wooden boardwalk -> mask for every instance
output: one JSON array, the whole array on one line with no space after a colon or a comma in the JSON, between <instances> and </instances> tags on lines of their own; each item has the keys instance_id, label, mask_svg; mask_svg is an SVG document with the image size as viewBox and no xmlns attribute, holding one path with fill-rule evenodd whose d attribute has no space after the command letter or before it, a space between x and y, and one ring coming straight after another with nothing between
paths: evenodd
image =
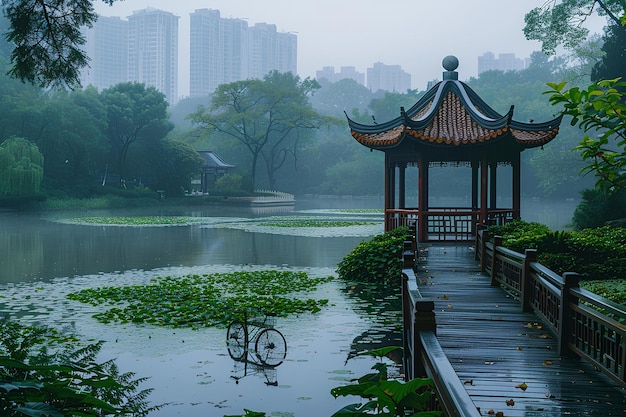
<instances>
[{"instance_id":1,"label":"wooden boardwalk","mask_svg":"<svg viewBox=\"0 0 626 417\"><path fill-rule=\"evenodd\" d=\"M434 245L422 244L416 270L419 290L423 297L434 300L437 326L437 335L446 355L481 415L521 416L586 416L591 417L626 416L626 391L586 362L573 358L560 358L557 353L557 342L532 313L521 313L520 303L500 288L491 286L489 277L480 273L473 251L467 245Z\"/></svg>"}]
</instances>

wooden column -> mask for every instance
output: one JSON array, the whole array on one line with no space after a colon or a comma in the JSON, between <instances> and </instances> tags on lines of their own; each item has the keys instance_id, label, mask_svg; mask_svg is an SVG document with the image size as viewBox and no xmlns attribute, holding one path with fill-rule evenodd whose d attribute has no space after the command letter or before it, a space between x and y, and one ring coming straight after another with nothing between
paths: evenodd
<instances>
[{"instance_id":1,"label":"wooden column","mask_svg":"<svg viewBox=\"0 0 626 417\"><path fill-rule=\"evenodd\" d=\"M426 213L428 210L428 161L421 156L418 159L418 170L419 174L418 181L418 213L417 236L418 242L425 242L428 240L427 231L427 222Z\"/></svg>"},{"instance_id":2,"label":"wooden column","mask_svg":"<svg viewBox=\"0 0 626 417\"><path fill-rule=\"evenodd\" d=\"M471 161L471 168L472 188L471 190L472 194L472 198L471 202L472 206L472 210L477 210L478 206L478 161Z\"/></svg>"},{"instance_id":3,"label":"wooden column","mask_svg":"<svg viewBox=\"0 0 626 417\"><path fill-rule=\"evenodd\" d=\"M400 163L399 166L399 184L398 195L399 193L398 200L398 208L402 209L406 209L406 163Z\"/></svg>"},{"instance_id":4,"label":"wooden column","mask_svg":"<svg viewBox=\"0 0 626 417\"><path fill-rule=\"evenodd\" d=\"M495 161L490 164L490 188L489 192L490 196L490 209L494 210L497 209L497 161Z\"/></svg>"},{"instance_id":5,"label":"wooden column","mask_svg":"<svg viewBox=\"0 0 626 417\"><path fill-rule=\"evenodd\" d=\"M484 225L487 221L488 187L488 166L487 161L484 156L480 166L481 181L480 184L480 217L479 222Z\"/></svg>"},{"instance_id":6,"label":"wooden column","mask_svg":"<svg viewBox=\"0 0 626 417\"><path fill-rule=\"evenodd\" d=\"M521 162L520 153L517 153L517 157L513 159L512 164L512 200L513 218L517 219L521 218Z\"/></svg>"},{"instance_id":7,"label":"wooden column","mask_svg":"<svg viewBox=\"0 0 626 417\"><path fill-rule=\"evenodd\" d=\"M392 215L387 211L394 208L395 198L394 194L395 184L395 171L390 159L385 152L385 167L384 194L385 216L385 231L388 231L394 228L394 226L390 217Z\"/></svg>"}]
</instances>

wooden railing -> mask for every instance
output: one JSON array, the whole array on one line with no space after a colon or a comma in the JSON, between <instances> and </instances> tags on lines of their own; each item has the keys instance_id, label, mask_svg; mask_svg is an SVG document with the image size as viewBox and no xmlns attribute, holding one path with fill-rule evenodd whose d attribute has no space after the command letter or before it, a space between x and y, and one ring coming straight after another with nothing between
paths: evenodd
<instances>
[{"instance_id":1,"label":"wooden railing","mask_svg":"<svg viewBox=\"0 0 626 417\"><path fill-rule=\"evenodd\" d=\"M407 274L403 272L402 295L403 299L404 361L405 375L407 379L426 376L432 379L437 393L437 402L432 404L430 408L444 411L447 417L477 417L481 416L448 360L436 336L436 330L434 308L434 302L422 298L414 280L409 280Z\"/></svg>"},{"instance_id":2,"label":"wooden railing","mask_svg":"<svg viewBox=\"0 0 626 417\"><path fill-rule=\"evenodd\" d=\"M385 230L391 230L400 227L415 224L421 225L425 230L419 234L429 241L469 241L475 239L476 231L475 225L480 221L480 211L467 208L430 208L422 213L417 209L388 209L385 213ZM504 224L513 218L514 213L512 209L498 209L494 210L487 210L488 224Z\"/></svg>"},{"instance_id":3,"label":"wooden railing","mask_svg":"<svg viewBox=\"0 0 626 417\"><path fill-rule=\"evenodd\" d=\"M588 361L626 388L626 308L620 305L579 287L580 275L569 271L560 276L537 262L537 250L528 249L522 254L507 249L501 246L503 240L497 236L490 243L487 229L477 232L476 247L476 257L480 264L481 270L489 274L493 285L499 285L519 299L523 310L535 312L559 339L559 354L564 355L577 355Z\"/></svg>"}]
</instances>

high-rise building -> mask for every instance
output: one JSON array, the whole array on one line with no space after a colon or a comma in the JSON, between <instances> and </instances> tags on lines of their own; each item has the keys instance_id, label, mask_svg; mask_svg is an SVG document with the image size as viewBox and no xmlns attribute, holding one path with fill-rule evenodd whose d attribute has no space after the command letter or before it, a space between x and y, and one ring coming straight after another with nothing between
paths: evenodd
<instances>
[{"instance_id":1,"label":"high-rise building","mask_svg":"<svg viewBox=\"0 0 626 417\"><path fill-rule=\"evenodd\" d=\"M478 74L482 73L482 72L491 70L508 71L516 71L525 69L527 64L527 60L516 58L515 53L507 53L499 54L498 59L493 52L487 52L478 57Z\"/></svg>"},{"instance_id":2,"label":"high-rise building","mask_svg":"<svg viewBox=\"0 0 626 417\"><path fill-rule=\"evenodd\" d=\"M83 86L93 85L101 90L122 82L128 81L128 21L115 17L101 17L94 24L92 28L86 28L82 31L86 39L85 52L90 59L89 66L81 71L81 82Z\"/></svg>"},{"instance_id":3,"label":"high-rise building","mask_svg":"<svg viewBox=\"0 0 626 417\"><path fill-rule=\"evenodd\" d=\"M275 25L260 23L250 27L243 19L222 19L218 10L198 9L190 15L190 96L209 95L221 84L252 78L261 79L271 71L297 73L297 38L295 34L278 32Z\"/></svg>"},{"instance_id":4,"label":"high-rise building","mask_svg":"<svg viewBox=\"0 0 626 417\"><path fill-rule=\"evenodd\" d=\"M153 8L136 11L129 17L128 46L128 80L144 83L147 86L152 86L164 93L168 102L173 105L178 99L178 17L171 13Z\"/></svg>"},{"instance_id":5,"label":"high-rise building","mask_svg":"<svg viewBox=\"0 0 626 417\"><path fill-rule=\"evenodd\" d=\"M341 66L339 72L335 72L335 68L332 66L322 67L322 70L316 71L316 79L320 80L320 79L324 78L333 83L337 82L344 79L352 79L360 85L365 86L365 74L357 71L354 66Z\"/></svg>"},{"instance_id":6,"label":"high-rise building","mask_svg":"<svg viewBox=\"0 0 626 417\"><path fill-rule=\"evenodd\" d=\"M373 92L380 90L393 92L404 93L411 88L411 75L402 70L402 68L398 65L386 65L380 62L373 63L373 67L367 69L367 87Z\"/></svg>"},{"instance_id":7,"label":"high-rise building","mask_svg":"<svg viewBox=\"0 0 626 417\"><path fill-rule=\"evenodd\" d=\"M190 96L201 96L210 94L221 84L244 79L247 74L247 22L240 19L221 19L219 10L199 9L190 14Z\"/></svg>"}]
</instances>

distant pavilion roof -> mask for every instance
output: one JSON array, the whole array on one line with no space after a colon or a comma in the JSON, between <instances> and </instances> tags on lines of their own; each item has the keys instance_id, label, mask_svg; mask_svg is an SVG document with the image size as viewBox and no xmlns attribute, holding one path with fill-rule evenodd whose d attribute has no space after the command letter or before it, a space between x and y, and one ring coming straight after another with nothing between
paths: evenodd
<instances>
[{"instance_id":1,"label":"distant pavilion roof","mask_svg":"<svg viewBox=\"0 0 626 417\"><path fill-rule=\"evenodd\" d=\"M204 163L203 168L206 169L214 168L215 169L219 169L232 168L236 166L228 163L223 160L216 152L212 151L197 151L200 156L204 159Z\"/></svg>"},{"instance_id":2,"label":"distant pavilion roof","mask_svg":"<svg viewBox=\"0 0 626 417\"><path fill-rule=\"evenodd\" d=\"M444 58L444 66L448 71L444 72L444 80L436 84L414 105L408 111L400 107L400 116L385 123L368 125L358 123L347 117L352 136L361 144L372 149L383 150L406 145L408 141L412 145L438 147L464 147L489 144L504 141L513 141L521 150L544 145L553 139L558 132L562 116L546 122L538 123L526 123L514 120L514 106L504 115L500 114L483 101L474 90L464 83L458 80L458 74L454 71L458 63L447 66Z\"/></svg>"}]
</instances>

